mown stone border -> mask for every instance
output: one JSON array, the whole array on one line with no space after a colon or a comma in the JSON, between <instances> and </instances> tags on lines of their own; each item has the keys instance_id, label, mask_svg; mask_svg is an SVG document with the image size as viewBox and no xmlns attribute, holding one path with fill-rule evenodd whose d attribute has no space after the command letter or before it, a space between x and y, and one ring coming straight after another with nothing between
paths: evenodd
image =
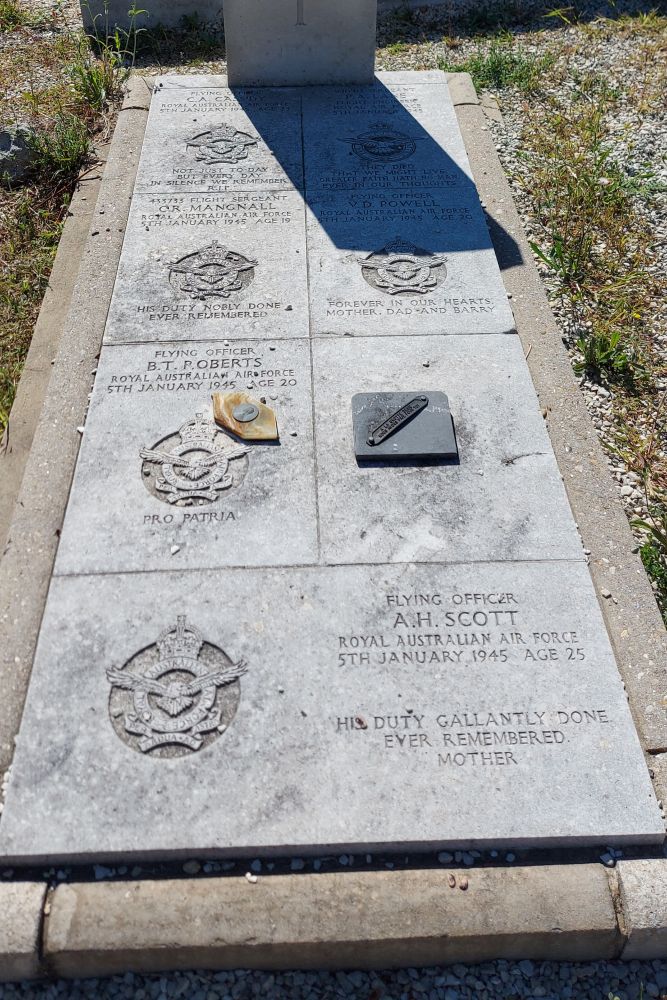
<instances>
[{"instance_id":1,"label":"mown stone border","mask_svg":"<svg viewBox=\"0 0 667 1000\"><path fill-rule=\"evenodd\" d=\"M242 877L64 884L48 892L41 882L0 883L0 982L43 975L90 976L130 970L153 971L183 968L383 967L508 958L561 959L658 958L667 956L667 859L621 861L614 870L591 864L555 864L505 868L437 869L261 876L253 883ZM623 510L552 315L486 123L494 108L480 104L467 74L451 74L450 87L526 353L576 521L591 557L591 568L598 592L612 594L600 601L629 695L631 707L662 798L667 744L667 716L664 699L666 635ZM74 291L61 287L60 296L71 295L71 305L18 496L0 575L0 772L10 764L52 566L79 443L77 428L82 424L113 285L147 115L149 93L145 80L133 79L111 147Z\"/></svg>"}]
</instances>

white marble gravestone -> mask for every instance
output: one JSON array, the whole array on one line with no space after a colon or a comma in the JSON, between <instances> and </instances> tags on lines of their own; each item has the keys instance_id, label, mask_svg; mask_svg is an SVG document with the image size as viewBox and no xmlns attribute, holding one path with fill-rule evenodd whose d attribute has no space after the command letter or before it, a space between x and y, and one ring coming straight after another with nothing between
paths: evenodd
<instances>
[{"instance_id":1,"label":"white marble gravestone","mask_svg":"<svg viewBox=\"0 0 667 1000\"><path fill-rule=\"evenodd\" d=\"M338 849L657 844L665 831L572 515L519 341L443 73L380 74L370 86L231 91L222 78L167 77L156 88L114 295L43 623L0 830L0 860L25 861L321 852ZM458 460L360 464L355 457L352 400L357 393L446 393L457 438ZM242 441L211 422L211 392L246 391L276 410L280 441ZM305 22L318 4L304 0Z\"/></svg>"},{"instance_id":2,"label":"white marble gravestone","mask_svg":"<svg viewBox=\"0 0 667 1000\"><path fill-rule=\"evenodd\" d=\"M373 77L376 28L377 0L279 0L225 0L224 16L229 85L276 86L290 85L371 83Z\"/></svg>"}]
</instances>

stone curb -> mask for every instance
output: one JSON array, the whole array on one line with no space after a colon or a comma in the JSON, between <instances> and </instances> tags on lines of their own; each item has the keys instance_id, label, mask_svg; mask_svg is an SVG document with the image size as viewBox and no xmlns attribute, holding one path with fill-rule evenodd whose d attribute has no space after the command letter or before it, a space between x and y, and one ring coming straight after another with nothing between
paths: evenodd
<instances>
[{"instance_id":1,"label":"stone curb","mask_svg":"<svg viewBox=\"0 0 667 1000\"><path fill-rule=\"evenodd\" d=\"M475 962L498 958L572 959L609 958L619 955L624 942L617 923L605 869L595 864L560 868L437 870L292 875L258 878L254 885L244 877L191 880L61 885L55 890L45 931L44 958L50 973L65 977L106 975L128 970L145 972L193 968L302 968L380 968L434 965L458 961ZM449 874L457 878L454 889L448 884Z\"/></svg>"},{"instance_id":2,"label":"stone curb","mask_svg":"<svg viewBox=\"0 0 667 1000\"><path fill-rule=\"evenodd\" d=\"M0 983L37 977L40 972L40 961L39 957L44 905L47 889L43 883L26 882L0 883Z\"/></svg>"},{"instance_id":3,"label":"stone curb","mask_svg":"<svg viewBox=\"0 0 667 1000\"><path fill-rule=\"evenodd\" d=\"M148 109L148 85L138 76L131 83L111 145L90 229L85 240L76 282L69 296L63 284L58 291L71 299L68 315L60 330L49 330L50 352L56 353L37 429L32 431L33 438L0 565L0 774L10 766L29 678L52 566L80 441L78 427L83 423L117 268ZM37 392L44 389L46 378L35 384L29 370L27 390L20 382L18 398L23 399L33 386ZM69 243L73 220L68 218L63 236ZM66 276L73 279L73 269L68 269Z\"/></svg>"},{"instance_id":4,"label":"stone curb","mask_svg":"<svg viewBox=\"0 0 667 1000\"><path fill-rule=\"evenodd\" d=\"M496 957L549 959L658 958L667 955L667 860L623 861L614 872L590 863L456 871L457 887L451 890L446 869L260 877L255 885L242 878L64 884L57 887L45 908L45 886L34 883L0 884L0 979L25 978L42 974L76 976L184 968L374 967L480 961ZM533 376L574 513L590 556L596 585L610 590L614 599L601 602L644 746L653 755L667 748L667 725L662 699L665 632L604 457L560 339L489 132L483 130L490 109L479 104L469 79L451 79L460 123ZM146 81L135 77L119 119L42 412L24 474L0 572L0 647L0 773L10 764L52 564L79 443L75 427L82 423L112 288L148 109ZM662 757L656 757L656 783L661 791ZM457 886L464 874L470 885L464 892ZM95 287L96 301L91 303L88 288Z\"/></svg>"},{"instance_id":5,"label":"stone curb","mask_svg":"<svg viewBox=\"0 0 667 1000\"><path fill-rule=\"evenodd\" d=\"M621 861L613 871L594 864L523 867L261 876L253 883L242 877L58 885L45 906L46 886L36 883L0 884L0 982L45 976L71 978L97 977L131 971L146 973L185 969L384 968L482 962L496 958L568 961L659 959L667 956L667 859Z\"/></svg>"},{"instance_id":6,"label":"stone curb","mask_svg":"<svg viewBox=\"0 0 667 1000\"><path fill-rule=\"evenodd\" d=\"M667 861L636 860L620 862L618 866L618 885L625 928L626 943L621 956L624 960L640 959L649 960L667 957Z\"/></svg>"},{"instance_id":7,"label":"stone curb","mask_svg":"<svg viewBox=\"0 0 667 1000\"><path fill-rule=\"evenodd\" d=\"M96 161L92 168L84 172L78 182L67 212L67 222L63 230L22 373L7 429L0 444L0 552L4 546L13 511L51 374L53 362L69 307L75 282L92 220L108 150L108 143L95 149Z\"/></svg>"}]
</instances>

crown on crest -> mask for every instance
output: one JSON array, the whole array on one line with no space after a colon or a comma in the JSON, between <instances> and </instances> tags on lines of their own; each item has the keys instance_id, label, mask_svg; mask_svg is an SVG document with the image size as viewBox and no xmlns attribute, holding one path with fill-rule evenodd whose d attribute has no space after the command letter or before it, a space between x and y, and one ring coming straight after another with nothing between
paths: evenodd
<instances>
[{"instance_id":1,"label":"crown on crest","mask_svg":"<svg viewBox=\"0 0 667 1000\"><path fill-rule=\"evenodd\" d=\"M406 254L411 255L424 253L415 244L397 237L385 246L381 252L384 254L392 254L402 255Z\"/></svg>"},{"instance_id":2,"label":"crown on crest","mask_svg":"<svg viewBox=\"0 0 667 1000\"><path fill-rule=\"evenodd\" d=\"M196 659L203 642L200 632L193 626L186 624L186 616L180 614L177 618L176 627L169 628L162 632L157 641L160 659L181 656Z\"/></svg>"},{"instance_id":3,"label":"crown on crest","mask_svg":"<svg viewBox=\"0 0 667 1000\"><path fill-rule=\"evenodd\" d=\"M227 247L217 241L213 241L210 245L199 252L198 256L201 264L224 263L228 258L230 251Z\"/></svg>"},{"instance_id":4,"label":"crown on crest","mask_svg":"<svg viewBox=\"0 0 667 1000\"><path fill-rule=\"evenodd\" d=\"M365 135L371 135L377 132L386 133L393 135L399 135L393 125L385 121L378 121L371 123Z\"/></svg>"},{"instance_id":5,"label":"crown on crest","mask_svg":"<svg viewBox=\"0 0 667 1000\"><path fill-rule=\"evenodd\" d=\"M212 446L218 433L217 429L211 420L202 413L197 413L194 417L182 425L178 432L183 444L192 443L197 443Z\"/></svg>"},{"instance_id":6,"label":"crown on crest","mask_svg":"<svg viewBox=\"0 0 667 1000\"><path fill-rule=\"evenodd\" d=\"M235 127L227 124L223 124L216 127L207 133L212 141L232 139L239 135L244 135L244 133L240 133Z\"/></svg>"}]
</instances>

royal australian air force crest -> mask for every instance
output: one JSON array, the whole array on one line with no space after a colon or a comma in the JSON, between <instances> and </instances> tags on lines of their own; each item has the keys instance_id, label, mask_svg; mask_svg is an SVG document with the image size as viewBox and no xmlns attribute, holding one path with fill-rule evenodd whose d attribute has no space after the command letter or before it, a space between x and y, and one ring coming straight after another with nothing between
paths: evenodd
<instances>
[{"instance_id":1,"label":"royal australian air force crest","mask_svg":"<svg viewBox=\"0 0 667 1000\"><path fill-rule=\"evenodd\" d=\"M225 492L240 485L247 473L249 448L221 431L210 417L202 413L198 413L180 427L178 431L163 438L150 447L141 449L142 475L145 486L152 495L163 502L177 506L200 506L215 502Z\"/></svg>"},{"instance_id":2,"label":"royal australian air force crest","mask_svg":"<svg viewBox=\"0 0 667 1000\"><path fill-rule=\"evenodd\" d=\"M242 291L253 282L258 261L228 247L215 240L210 244L169 264L169 282L177 292L194 300L204 301L219 299L227 299L233 294Z\"/></svg>"},{"instance_id":3,"label":"royal australian air force crest","mask_svg":"<svg viewBox=\"0 0 667 1000\"><path fill-rule=\"evenodd\" d=\"M376 122L356 135L347 137L341 140L349 144L351 150L360 160L372 163L391 163L409 159L416 151L418 142L421 138L414 138L388 123L384 122Z\"/></svg>"},{"instance_id":4,"label":"royal australian air force crest","mask_svg":"<svg viewBox=\"0 0 667 1000\"><path fill-rule=\"evenodd\" d=\"M214 128L191 137L186 143L186 147L194 156L197 161L210 165L229 164L235 164L247 159L251 150L259 144L256 136L242 131L231 125L224 123Z\"/></svg>"},{"instance_id":5,"label":"royal australian air force crest","mask_svg":"<svg viewBox=\"0 0 667 1000\"><path fill-rule=\"evenodd\" d=\"M202 749L217 739L227 728L236 714L240 698L240 678L248 671L244 659L234 662L222 649L204 640L196 627L179 614L175 623L164 630L155 643L139 651L120 668L113 667L106 672L110 684L109 713L114 730L123 742L138 752L158 757L180 757Z\"/></svg>"},{"instance_id":6,"label":"royal australian air force crest","mask_svg":"<svg viewBox=\"0 0 667 1000\"><path fill-rule=\"evenodd\" d=\"M423 249L409 241L396 237L381 248L359 260L363 277L370 286L389 295L396 296L423 295L433 291L444 282L447 275L446 256Z\"/></svg>"}]
</instances>

